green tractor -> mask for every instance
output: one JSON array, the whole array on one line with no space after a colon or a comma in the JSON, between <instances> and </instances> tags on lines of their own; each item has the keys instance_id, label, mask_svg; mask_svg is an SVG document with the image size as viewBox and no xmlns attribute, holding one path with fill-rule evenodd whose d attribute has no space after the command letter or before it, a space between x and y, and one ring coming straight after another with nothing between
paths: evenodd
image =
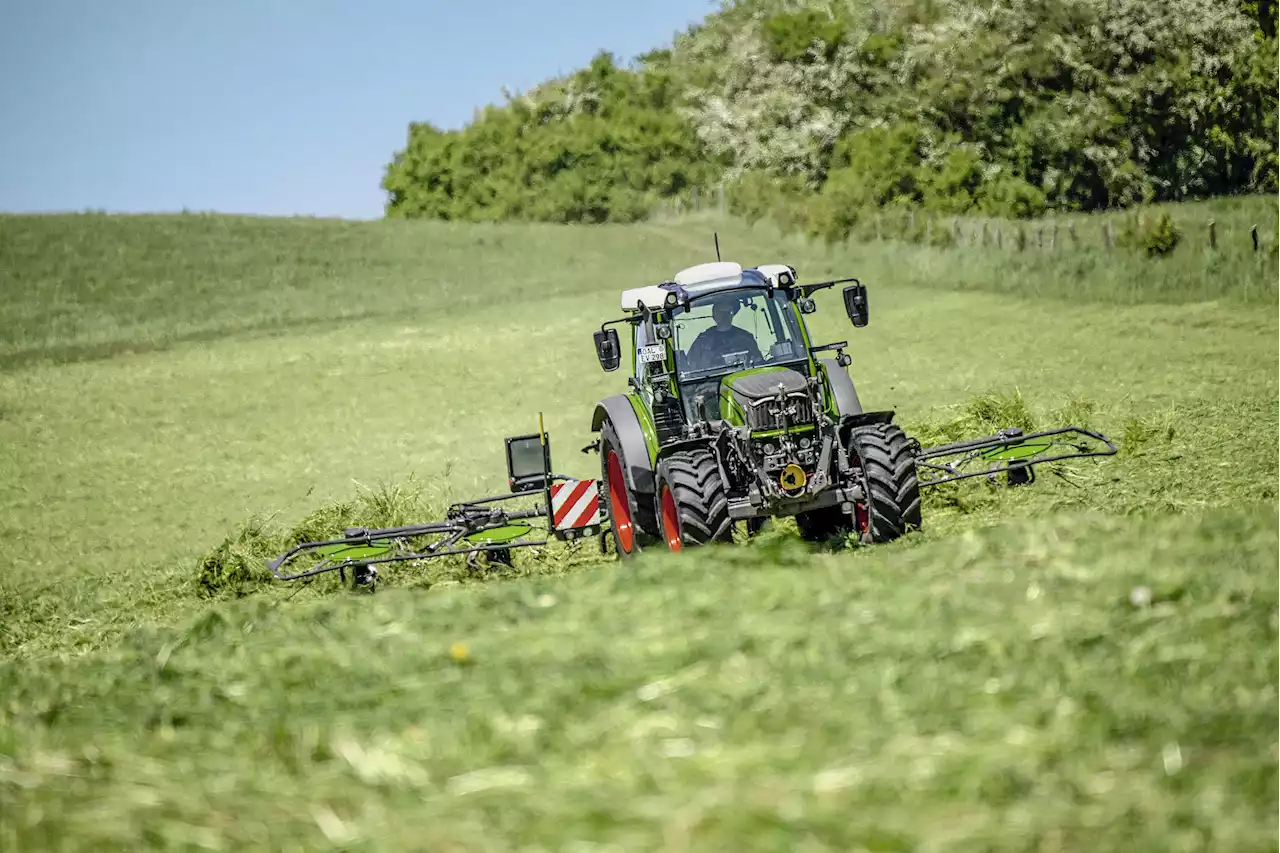
<instances>
[{"instance_id":1,"label":"green tractor","mask_svg":"<svg viewBox=\"0 0 1280 853\"><path fill-rule=\"evenodd\" d=\"M739 263L719 261L684 269L670 282L624 291L620 304L627 317L604 323L594 335L597 355L605 371L619 370L622 350L615 324L631 326L630 390L599 402L591 422L601 460L601 490L617 553L624 558L658 542L675 551L689 546L732 541L734 525L743 521L753 533L770 517L794 516L802 538L814 540L853 533L866 543L888 542L921 525L920 485L914 458L919 446L893 421L892 411L865 412L848 372L847 342L814 345L804 318L816 310L813 292L842 284L847 315L855 328L868 324L867 288L854 278L800 285L793 267L777 264L744 269Z\"/></svg>"},{"instance_id":2,"label":"green tractor","mask_svg":"<svg viewBox=\"0 0 1280 853\"><path fill-rule=\"evenodd\" d=\"M597 355L606 372L621 368L618 323L631 327L630 390L597 403L590 428L599 438L583 450L601 453L600 495L615 549L624 559L655 543L671 550L733 540L734 524L743 523L754 534L768 518L793 516L803 539L814 541L853 535L863 544L890 542L921 526L921 489L975 476L1018 487L1035 481L1035 466L1072 459L1115 455L1116 447L1105 435L1072 425L1029 434L1009 427L991 435L925 448L893 422L894 411L864 411L849 373L845 341L814 345L804 318L816 310L813 292L843 284L843 305L854 328L868 325L867 288L854 277L801 285L793 267L776 263L750 268L720 260L684 269L670 281L622 292L623 318L605 322L594 335Z\"/></svg>"}]
</instances>

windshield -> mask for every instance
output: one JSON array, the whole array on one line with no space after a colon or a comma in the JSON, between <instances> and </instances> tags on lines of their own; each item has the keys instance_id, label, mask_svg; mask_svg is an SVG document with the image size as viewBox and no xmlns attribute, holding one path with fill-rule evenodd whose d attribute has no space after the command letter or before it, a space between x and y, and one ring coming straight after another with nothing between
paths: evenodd
<instances>
[{"instance_id":1,"label":"windshield","mask_svg":"<svg viewBox=\"0 0 1280 853\"><path fill-rule=\"evenodd\" d=\"M788 363L805 358L806 352L798 322L789 295L784 291L776 289L771 297L762 287L709 295L693 300L688 309L674 311L672 320L678 377L682 380L705 378L747 368Z\"/></svg>"}]
</instances>

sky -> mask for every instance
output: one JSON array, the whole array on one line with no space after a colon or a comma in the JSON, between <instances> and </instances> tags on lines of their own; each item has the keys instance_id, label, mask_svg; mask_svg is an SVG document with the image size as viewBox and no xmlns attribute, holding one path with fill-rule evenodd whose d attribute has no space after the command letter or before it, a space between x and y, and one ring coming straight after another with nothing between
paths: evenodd
<instances>
[{"instance_id":1,"label":"sky","mask_svg":"<svg viewBox=\"0 0 1280 853\"><path fill-rule=\"evenodd\" d=\"M484 104L501 102L503 86L514 92L582 67L602 48L624 63L655 47L668 46L675 35L719 6L714 0L463 0L109 0L0 0L0 212L101 211L129 213L191 211L268 215L306 215L363 219L381 217L385 195L379 186L385 166L405 143L410 121L427 121L444 128L462 128Z\"/></svg>"}]
</instances>

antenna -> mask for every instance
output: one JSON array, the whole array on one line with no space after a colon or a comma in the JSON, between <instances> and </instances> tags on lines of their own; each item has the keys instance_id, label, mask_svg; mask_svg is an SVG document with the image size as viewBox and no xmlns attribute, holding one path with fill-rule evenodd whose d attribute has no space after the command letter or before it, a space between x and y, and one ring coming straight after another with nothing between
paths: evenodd
<instances>
[{"instance_id":1,"label":"antenna","mask_svg":"<svg viewBox=\"0 0 1280 853\"><path fill-rule=\"evenodd\" d=\"M717 261L721 261L721 256L718 239L718 232L713 232L715 239L715 244L717 257Z\"/></svg>"}]
</instances>

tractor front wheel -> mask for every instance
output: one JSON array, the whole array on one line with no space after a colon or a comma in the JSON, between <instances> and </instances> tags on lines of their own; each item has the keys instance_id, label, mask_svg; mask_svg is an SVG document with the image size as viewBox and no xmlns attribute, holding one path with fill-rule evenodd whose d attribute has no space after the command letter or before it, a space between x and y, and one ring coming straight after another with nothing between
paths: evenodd
<instances>
[{"instance_id":1,"label":"tractor front wheel","mask_svg":"<svg viewBox=\"0 0 1280 853\"><path fill-rule=\"evenodd\" d=\"M625 474L626 460L615 430L607 421L602 427L600 435L601 476L600 481L603 499L607 502L611 534L616 552L621 559L629 558L657 540L654 534L658 528L651 505L651 499L637 495L628 488Z\"/></svg>"},{"instance_id":2,"label":"tractor front wheel","mask_svg":"<svg viewBox=\"0 0 1280 853\"><path fill-rule=\"evenodd\" d=\"M675 451L660 462L657 469L657 510L663 538L670 550L679 552L683 547L733 542L733 523L729 515L726 487L712 451L701 449Z\"/></svg>"},{"instance_id":3,"label":"tractor front wheel","mask_svg":"<svg viewBox=\"0 0 1280 853\"><path fill-rule=\"evenodd\" d=\"M855 531L863 543L884 543L896 540L912 529L919 529L922 525L919 482L909 439L900 427L892 424L874 424L852 430L846 449L865 498L855 503L855 513L853 519L835 506L796 516L796 521L803 539L814 541Z\"/></svg>"}]
</instances>

